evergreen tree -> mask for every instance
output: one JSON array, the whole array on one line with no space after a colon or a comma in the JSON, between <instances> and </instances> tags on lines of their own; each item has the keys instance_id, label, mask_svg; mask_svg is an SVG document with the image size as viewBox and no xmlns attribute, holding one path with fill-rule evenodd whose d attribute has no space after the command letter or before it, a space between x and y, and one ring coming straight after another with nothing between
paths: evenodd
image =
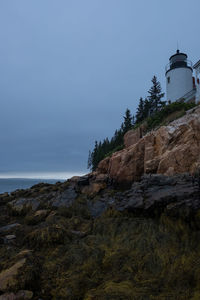
<instances>
[{"instance_id":1,"label":"evergreen tree","mask_svg":"<svg viewBox=\"0 0 200 300\"><path fill-rule=\"evenodd\" d=\"M124 132L124 123L122 123L121 126L120 130L122 131L120 132Z\"/></svg>"},{"instance_id":2,"label":"evergreen tree","mask_svg":"<svg viewBox=\"0 0 200 300\"><path fill-rule=\"evenodd\" d=\"M139 101L139 103L136 114L136 122L137 124L143 121L144 119L144 101L142 97L141 97Z\"/></svg>"},{"instance_id":3,"label":"evergreen tree","mask_svg":"<svg viewBox=\"0 0 200 300\"><path fill-rule=\"evenodd\" d=\"M111 150L121 145L123 145L123 130L121 129L118 130L117 131L116 129L115 134L113 138L113 148L112 146Z\"/></svg>"},{"instance_id":4,"label":"evergreen tree","mask_svg":"<svg viewBox=\"0 0 200 300\"><path fill-rule=\"evenodd\" d=\"M157 81L157 77L155 76L153 76L152 81L152 86L148 92L149 94L148 98L150 107L149 112L150 116L151 115L156 112L161 108L164 106L165 102L161 100L164 96L164 92L163 94L162 91L161 86L159 81Z\"/></svg>"},{"instance_id":5,"label":"evergreen tree","mask_svg":"<svg viewBox=\"0 0 200 300\"><path fill-rule=\"evenodd\" d=\"M126 110L123 123L121 125L120 129L115 131L114 136L110 140L107 138L102 141L104 142L99 142L95 141L95 145L93 151L89 151L88 162L88 167L94 171L97 167L99 162L112 152L123 148L123 138L125 133L132 128L137 124L141 122L159 110L164 106L165 102L161 100L165 94L162 93L160 84L157 79L155 75L152 80L153 85L148 92L149 96L144 100L141 96L135 117L131 115L131 113L129 109Z\"/></svg>"},{"instance_id":6,"label":"evergreen tree","mask_svg":"<svg viewBox=\"0 0 200 300\"><path fill-rule=\"evenodd\" d=\"M135 125L135 116L133 114L132 119L132 127L136 126Z\"/></svg>"},{"instance_id":7,"label":"evergreen tree","mask_svg":"<svg viewBox=\"0 0 200 300\"><path fill-rule=\"evenodd\" d=\"M91 169L92 165L92 154L90 150L89 149L88 161L87 168L90 169Z\"/></svg>"},{"instance_id":8,"label":"evergreen tree","mask_svg":"<svg viewBox=\"0 0 200 300\"><path fill-rule=\"evenodd\" d=\"M148 99L146 98L145 97L144 104L144 108L143 113L144 119L148 118L150 114L150 103Z\"/></svg>"},{"instance_id":9,"label":"evergreen tree","mask_svg":"<svg viewBox=\"0 0 200 300\"><path fill-rule=\"evenodd\" d=\"M123 122L124 126L123 131L125 133L132 128L132 118L130 110L129 111L128 107L125 113L125 116L123 117L124 119L124 124Z\"/></svg>"},{"instance_id":10,"label":"evergreen tree","mask_svg":"<svg viewBox=\"0 0 200 300\"><path fill-rule=\"evenodd\" d=\"M97 141L95 141L95 145L94 149L92 153L92 170L95 170L98 164L99 149L99 145Z\"/></svg>"}]
</instances>

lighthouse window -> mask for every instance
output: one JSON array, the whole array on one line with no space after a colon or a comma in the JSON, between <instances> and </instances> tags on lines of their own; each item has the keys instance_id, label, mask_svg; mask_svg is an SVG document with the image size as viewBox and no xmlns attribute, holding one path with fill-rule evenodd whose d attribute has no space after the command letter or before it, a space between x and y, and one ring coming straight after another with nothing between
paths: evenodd
<instances>
[{"instance_id":1,"label":"lighthouse window","mask_svg":"<svg viewBox=\"0 0 200 300\"><path fill-rule=\"evenodd\" d=\"M170 83L170 77L167 78L168 84Z\"/></svg>"}]
</instances>

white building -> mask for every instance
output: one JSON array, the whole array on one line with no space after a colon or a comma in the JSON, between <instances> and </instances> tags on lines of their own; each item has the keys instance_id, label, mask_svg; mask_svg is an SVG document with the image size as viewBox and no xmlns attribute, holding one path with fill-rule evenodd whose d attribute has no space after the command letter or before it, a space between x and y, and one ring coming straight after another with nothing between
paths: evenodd
<instances>
[{"instance_id":1,"label":"white building","mask_svg":"<svg viewBox=\"0 0 200 300\"><path fill-rule=\"evenodd\" d=\"M200 101L200 60L192 67L195 69L196 73L196 83L195 81L196 87L196 102L199 103Z\"/></svg>"},{"instance_id":2,"label":"white building","mask_svg":"<svg viewBox=\"0 0 200 300\"><path fill-rule=\"evenodd\" d=\"M199 102L200 100L200 83L199 85L200 77L200 61L195 64L194 68L196 71L196 79L193 75L193 69L192 62L187 59L187 54L181 53L178 49L176 53L169 58L169 63L166 67L165 73L166 79L166 97L168 102L173 102L183 100L186 102L190 102L194 101Z\"/></svg>"}]
</instances>

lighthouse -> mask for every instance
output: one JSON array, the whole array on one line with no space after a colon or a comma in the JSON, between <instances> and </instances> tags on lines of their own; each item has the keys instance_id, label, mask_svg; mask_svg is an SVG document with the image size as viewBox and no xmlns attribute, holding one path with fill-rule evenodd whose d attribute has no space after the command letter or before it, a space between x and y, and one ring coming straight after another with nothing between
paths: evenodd
<instances>
[{"instance_id":1,"label":"lighthouse","mask_svg":"<svg viewBox=\"0 0 200 300\"><path fill-rule=\"evenodd\" d=\"M175 54L170 57L168 65L167 65L165 70L166 82L166 93L167 101L172 102L183 99L183 100L187 102L194 99L195 97L196 90L195 89L195 84L193 78L193 72L192 63L187 58L187 54L183 53L181 53L178 49Z\"/></svg>"},{"instance_id":2,"label":"lighthouse","mask_svg":"<svg viewBox=\"0 0 200 300\"><path fill-rule=\"evenodd\" d=\"M194 70L196 71L196 103L200 103L200 59L194 66Z\"/></svg>"}]
</instances>

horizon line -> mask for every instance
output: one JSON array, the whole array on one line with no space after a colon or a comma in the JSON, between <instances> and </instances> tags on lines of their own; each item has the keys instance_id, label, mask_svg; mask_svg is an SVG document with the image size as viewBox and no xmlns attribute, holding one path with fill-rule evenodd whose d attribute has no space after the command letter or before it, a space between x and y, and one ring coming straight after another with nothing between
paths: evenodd
<instances>
[{"instance_id":1,"label":"horizon line","mask_svg":"<svg viewBox=\"0 0 200 300\"><path fill-rule=\"evenodd\" d=\"M58 179L62 180L66 180L74 176L81 176L85 174L86 172L81 171L67 172L62 172L56 171L58 172L0 172L0 179L42 179L46 180L53 179L58 180Z\"/></svg>"}]
</instances>

